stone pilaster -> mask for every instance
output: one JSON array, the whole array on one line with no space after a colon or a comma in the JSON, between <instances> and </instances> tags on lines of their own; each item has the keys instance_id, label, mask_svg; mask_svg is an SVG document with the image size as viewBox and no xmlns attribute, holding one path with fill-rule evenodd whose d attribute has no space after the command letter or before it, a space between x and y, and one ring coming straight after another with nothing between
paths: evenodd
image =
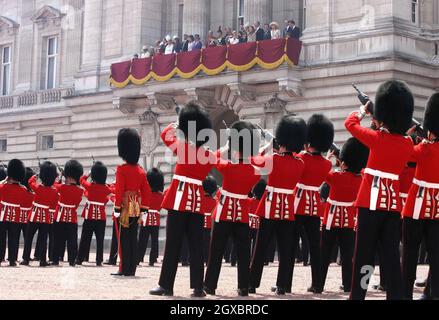
<instances>
[{"instance_id":1,"label":"stone pilaster","mask_svg":"<svg viewBox=\"0 0 439 320\"><path fill-rule=\"evenodd\" d=\"M210 21L210 0L184 0L183 25L183 34L199 34L204 44L206 37L209 27Z\"/></svg>"},{"instance_id":2,"label":"stone pilaster","mask_svg":"<svg viewBox=\"0 0 439 320\"><path fill-rule=\"evenodd\" d=\"M272 20L272 11L273 7L272 0L247 0L244 5L245 21L247 23L253 24L257 21L260 21L262 23L270 23ZM279 21L280 25L282 25L282 21Z\"/></svg>"}]
</instances>

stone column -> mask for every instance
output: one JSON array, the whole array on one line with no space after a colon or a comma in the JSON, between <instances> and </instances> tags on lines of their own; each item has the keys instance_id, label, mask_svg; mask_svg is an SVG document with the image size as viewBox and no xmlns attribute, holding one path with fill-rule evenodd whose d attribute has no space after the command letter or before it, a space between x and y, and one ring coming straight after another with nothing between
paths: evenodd
<instances>
[{"instance_id":1,"label":"stone column","mask_svg":"<svg viewBox=\"0 0 439 320\"><path fill-rule=\"evenodd\" d=\"M210 27L209 25L210 9L210 0L184 0L183 21L183 34L199 34L202 42L205 44L207 33Z\"/></svg>"},{"instance_id":2,"label":"stone column","mask_svg":"<svg viewBox=\"0 0 439 320\"><path fill-rule=\"evenodd\" d=\"M253 24L257 21L261 21L261 24L268 23L272 22L272 14L273 8L272 0L247 0L244 4L244 11L245 23ZM283 21L278 21L281 27L283 25Z\"/></svg>"}]
</instances>

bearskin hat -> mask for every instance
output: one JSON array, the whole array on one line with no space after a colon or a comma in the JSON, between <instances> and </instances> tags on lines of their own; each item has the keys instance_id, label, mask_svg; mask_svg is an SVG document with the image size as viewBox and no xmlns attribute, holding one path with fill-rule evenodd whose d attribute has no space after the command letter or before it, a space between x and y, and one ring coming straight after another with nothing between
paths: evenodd
<instances>
[{"instance_id":1,"label":"bearskin hat","mask_svg":"<svg viewBox=\"0 0 439 320\"><path fill-rule=\"evenodd\" d=\"M102 162L98 161L94 163L91 169L91 178L95 183L100 184L106 184L106 183L108 172L107 168Z\"/></svg>"},{"instance_id":2,"label":"bearskin hat","mask_svg":"<svg viewBox=\"0 0 439 320\"><path fill-rule=\"evenodd\" d=\"M0 170L0 181L1 181L5 180L7 176L7 172L5 168L1 167Z\"/></svg>"},{"instance_id":3,"label":"bearskin hat","mask_svg":"<svg viewBox=\"0 0 439 320\"><path fill-rule=\"evenodd\" d=\"M81 163L80 163L76 160L70 160L65 164L64 171L64 177L74 179L78 184L83 173L83 167Z\"/></svg>"},{"instance_id":4,"label":"bearskin hat","mask_svg":"<svg viewBox=\"0 0 439 320\"><path fill-rule=\"evenodd\" d=\"M25 170L25 176L23 180L20 183L28 189L29 189L29 185L28 182L31 177L35 174L32 168L27 167Z\"/></svg>"},{"instance_id":5,"label":"bearskin hat","mask_svg":"<svg viewBox=\"0 0 439 320\"><path fill-rule=\"evenodd\" d=\"M230 129L229 143L231 150L239 152L242 158L246 159L251 156L257 155L259 153L260 139L260 135L257 129L254 125L249 122L243 121L238 121L233 123Z\"/></svg>"},{"instance_id":6,"label":"bearskin hat","mask_svg":"<svg viewBox=\"0 0 439 320\"><path fill-rule=\"evenodd\" d=\"M427 104L427 106L424 118L424 128L432 133L437 137L439 138L439 93L434 93L430 98Z\"/></svg>"},{"instance_id":7,"label":"bearskin hat","mask_svg":"<svg viewBox=\"0 0 439 320\"><path fill-rule=\"evenodd\" d=\"M308 121L307 125L308 129L308 136L307 141L311 148L315 148L319 152L323 153L328 151L333 143L334 139L334 126L332 122L325 116L321 114L314 114Z\"/></svg>"},{"instance_id":8,"label":"bearskin hat","mask_svg":"<svg viewBox=\"0 0 439 320\"><path fill-rule=\"evenodd\" d=\"M20 182L24 179L25 173L25 167L22 161L17 159L14 159L8 162L7 173L8 177L18 182Z\"/></svg>"},{"instance_id":9,"label":"bearskin hat","mask_svg":"<svg viewBox=\"0 0 439 320\"><path fill-rule=\"evenodd\" d=\"M405 82L396 80L392 80L381 84L377 91L374 109L374 118L383 123L390 133L405 135L411 126L414 110L414 98L409 88Z\"/></svg>"},{"instance_id":10,"label":"bearskin hat","mask_svg":"<svg viewBox=\"0 0 439 320\"><path fill-rule=\"evenodd\" d=\"M213 197L215 194L218 188L217 183L214 177L211 176L207 176L205 180L203 182L203 188L206 193Z\"/></svg>"},{"instance_id":11,"label":"bearskin hat","mask_svg":"<svg viewBox=\"0 0 439 320\"><path fill-rule=\"evenodd\" d=\"M147 179L150 186L152 192L163 192L164 188L164 176L162 172L157 168L153 168L147 171Z\"/></svg>"},{"instance_id":12,"label":"bearskin hat","mask_svg":"<svg viewBox=\"0 0 439 320\"><path fill-rule=\"evenodd\" d=\"M45 161L40 167L40 170L39 177L43 185L49 187L53 185L58 175L57 168L55 164L49 161Z\"/></svg>"},{"instance_id":13,"label":"bearskin hat","mask_svg":"<svg viewBox=\"0 0 439 320\"><path fill-rule=\"evenodd\" d=\"M261 179L253 188L252 192L255 198L255 199L260 200L262 197L265 191L267 184L265 180L263 179Z\"/></svg>"},{"instance_id":14,"label":"bearskin hat","mask_svg":"<svg viewBox=\"0 0 439 320\"><path fill-rule=\"evenodd\" d=\"M207 112L200 106L193 102L191 102L184 106L181 110L179 114L179 129L183 132L185 139L193 143L198 147L203 145L207 142L206 140L198 141L198 133L205 129L212 129L212 123ZM195 126L192 130L188 130L191 125Z\"/></svg>"},{"instance_id":15,"label":"bearskin hat","mask_svg":"<svg viewBox=\"0 0 439 320\"><path fill-rule=\"evenodd\" d=\"M366 167L369 155L369 148L368 148L358 140L355 138L349 138L343 146L340 155L340 160L343 161L348 168L347 170L354 173L360 173L362 169Z\"/></svg>"},{"instance_id":16,"label":"bearskin hat","mask_svg":"<svg viewBox=\"0 0 439 320\"><path fill-rule=\"evenodd\" d=\"M290 152L294 152L298 153L303 149L306 142L307 132L307 126L304 120L300 118L295 117L291 115L287 115L282 118L278 124L276 130L275 134L277 143L280 147L284 147Z\"/></svg>"},{"instance_id":17,"label":"bearskin hat","mask_svg":"<svg viewBox=\"0 0 439 320\"><path fill-rule=\"evenodd\" d=\"M140 136L137 130L130 128L124 128L119 131L117 140L118 148L118 152L120 157L129 164L134 165L138 163L140 156L141 145Z\"/></svg>"}]
</instances>

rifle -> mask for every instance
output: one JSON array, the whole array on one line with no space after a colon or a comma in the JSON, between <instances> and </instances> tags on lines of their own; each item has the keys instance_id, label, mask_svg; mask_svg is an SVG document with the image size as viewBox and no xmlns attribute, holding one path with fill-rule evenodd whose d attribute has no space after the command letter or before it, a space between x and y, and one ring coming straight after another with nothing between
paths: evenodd
<instances>
[{"instance_id":1,"label":"rifle","mask_svg":"<svg viewBox=\"0 0 439 320\"><path fill-rule=\"evenodd\" d=\"M96 162L94 156L92 154L91 158L92 156L93 166Z\"/></svg>"},{"instance_id":2,"label":"rifle","mask_svg":"<svg viewBox=\"0 0 439 320\"><path fill-rule=\"evenodd\" d=\"M55 162L55 164L57 168L60 172L63 176L64 174L64 169L58 165L59 164Z\"/></svg>"},{"instance_id":3,"label":"rifle","mask_svg":"<svg viewBox=\"0 0 439 320\"><path fill-rule=\"evenodd\" d=\"M334 142L330 148L330 151L333 152L334 156L338 159L339 159L341 151L341 150Z\"/></svg>"},{"instance_id":4,"label":"rifle","mask_svg":"<svg viewBox=\"0 0 439 320\"><path fill-rule=\"evenodd\" d=\"M180 106L178 104L175 99L176 98L172 98L172 100L174 103L176 107L175 108L176 114L179 115L181 110Z\"/></svg>"},{"instance_id":5,"label":"rifle","mask_svg":"<svg viewBox=\"0 0 439 320\"><path fill-rule=\"evenodd\" d=\"M1 167L3 167L5 170L7 167L0 159L0 163Z\"/></svg>"}]
</instances>

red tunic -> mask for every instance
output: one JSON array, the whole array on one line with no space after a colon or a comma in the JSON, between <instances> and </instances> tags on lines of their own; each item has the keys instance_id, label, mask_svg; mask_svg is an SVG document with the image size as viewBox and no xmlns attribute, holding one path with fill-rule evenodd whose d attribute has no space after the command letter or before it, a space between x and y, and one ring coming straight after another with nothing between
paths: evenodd
<instances>
[{"instance_id":1,"label":"red tunic","mask_svg":"<svg viewBox=\"0 0 439 320\"><path fill-rule=\"evenodd\" d=\"M207 229L211 229L212 227L212 213L215 208L217 204L217 199L213 197L206 195L202 198L202 212L204 212L204 218L205 216L204 223L204 228Z\"/></svg>"},{"instance_id":2,"label":"red tunic","mask_svg":"<svg viewBox=\"0 0 439 320\"><path fill-rule=\"evenodd\" d=\"M334 228L342 228L355 229L355 223L357 210L354 205L362 180L362 175L344 171L336 171L329 174L326 181L330 187L330 194L325 207L323 225L326 230L330 230Z\"/></svg>"},{"instance_id":3,"label":"red tunic","mask_svg":"<svg viewBox=\"0 0 439 320\"><path fill-rule=\"evenodd\" d=\"M367 166L356 202L356 206L362 208L367 208L373 211L379 210L384 211L401 212L402 208L402 203L399 195L400 189L399 176L410 159L413 152L413 142L410 137L406 137L395 134L391 134L383 130L377 131L367 128L361 127L360 120L357 112L353 112L347 119L345 123L346 129L356 138L370 149L370 153Z\"/></svg>"},{"instance_id":4,"label":"red tunic","mask_svg":"<svg viewBox=\"0 0 439 320\"><path fill-rule=\"evenodd\" d=\"M405 206L409 191L412 185L413 181L415 175L416 167L412 166L406 166L400 176L400 196L402 201L402 205Z\"/></svg>"},{"instance_id":5,"label":"red tunic","mask_svg":"<svg viewBox=\"0 0 439 320\"><path fill-rule=\"evenodd\" d=\"M138 165L134 165L124 164L125 165L118 166L116 172L115 197L115 208L121 209L123 198L126 192L135 192L137 195L137 199L142 209L147 209L149 198L150 193L151 193L149 185L147 181L146 174L143 168Z\"/></svg>"},{"instance_id":6,"label":"red tunic","mask_svg":"<svg viewBox=\"0 0 439 320\"><path fill-rule=\"evenodd\" d=\"M42 185L37 182L37 176L34 176L29 179L29 184L30 188L34 191L35 195L31 213L29 213L28 222L37 223L52 224L53 222L55 210L57 206L59 196L57 191L54 186L47 187Z\"/></svg>"},{"instance_id":7,"label":"red tunic","mask_svg":"<svg viewBox=\"0 0 439 320\"><path fill-rule=\"evenodd\" d=\"M20 204L20 218L19 223L25 224L28 222L28 218L32 210L32 206L35 196L35 195L32 191L28 190L26 190L26 194L22 200Z\"/></svg>"},{"instance_id":8,"label":"red tunic","mask_svg":"<svg viewBox=\"0 0 439 320\"><path fill-rule=\"evenodd\" d=\"M314 155L308 152L302 152L299 156L303 161L305 165L303 174L300 179L295 190L294 197L294 209L296 215L315 216L323 217L323 208L320 197L320 188L327 177L332 167L332 163L321 155Z\"/></svg>"},{"instance_id":9,"label":"red tunic","mask_svg":"<svg viewBox=\"0 0 439 320\"><path fill-rule=\"evenodd\" d=\"M59 199L54 218L56 222L69 223L77 224L77 209L81 203L84 192L84 189L76 185L62 184L55 184L55 188L57 189L59 195Z\"/></svg>"},{"instance_id":10,"label":"red tunic","mask_svg":"<svg viewBox=\"0 0 439 320\"><path fill-rule=\"evenodd\" d=\"M228 222L235 222L248 224L249 222L248 194L256 183L260 180L260 176L255 169L250 163L240 163L234 164L229 161L221 160L218 152L218 158L219 160L215 167L223 175L223 184L219 200L213 214L215 222L223 221Z\"/></svg>"},{"instance_id":11,"label":"red tunic","mask_svg":"<svg viewBox=\"0 0 439 320\"><path fill-rule=\"evenodd\" d=\"M260 225L260 217L256 214L260 202L261 201L255 198L250 198L252 199L248 199L249 205L249 227L252 229L258 230Z\"/></svg>"},{"instance_id":12,"label":"red tunic","mask_svg":"<svg viewBox=\"0 0 439 320\"><path fill-rule=\"evenodd\" d=\"M148 205L149 208L147 213L142 217L142 226L147 227L145 226L159 227L160 225L160 214L161 204L163 200L163 193L159 192L152 192L150 195L150 199Z\"/></svg>"},{"instance_id":13,"label":"red tunic","mask_svg":"<svg viewBox=\"0 0 439 320\"><path fill-rule=\"evenodd\" d=\"M1 185L0 192L0 222L10 222L19 223L21 211L20 210L21 204L25 198L27 191L24 187L17 183L5 183Z\"/></svg>"},{"instance_id":14,"label":"red tunic","mask_svg":"<svg viewBox=\"0 0 439 320\"><path fill-rule=\"evenodd\" d=\"M201 209L201 200L204 193L202 186L202 182L206 177L216 163L216 156L210 151L203 147L197 147L193 144L178 140L176 136L176 130L173 123L164 129L161 135L163 141L173 152L177 157L177 162L173 178L167 193L164 198L162 205L162 209L172 210L182 212L190 212L200 214L204 214Z\"/></svg>"},{"instance_id":15,"label":"red tunic","mask_svg":"<svg viewBox=\"0 0 439 320\"><path fill-rule=\"evenodd\" d=\"M272 168L268 178L267 187L257 209L256 214L260 217L273 220L283 220L294 221L294 209L293 205L294 199L293 195L296 185L303 173L304 167L304 161L297 156L290 154L275 154L271 156L259 156L252 158L252 165L262 168Z\"/></svg>"},{"instance_id":16,"label":"red tunic","mask_svg":"<svg viewBox=\"0 0 439 320\"><path fill-rule=\"evenodd\" d=\"M98 184L89 182L87 176L83 176L80 180L82 186L85 190L85 196L87 197L87 201L82 212L81 216L86 220L95 220L106 221L106 204L108 203L110 195L113 193L109 185Z\"/></svg>"},{"instance_id":17,"label":"red tunic","mask_svg":"<svg viewBox=\"0 0 439 320\"><path fill-rule=\"evenodd\" d=\"M414 158L417 163L415 178L409 192L406 204L403 211L403 216L415 219L426 219L439 220L439 172L438 168L439 160L439 142L434 143L424 142L414 147Z\"/></svg>"}]
</instances>

